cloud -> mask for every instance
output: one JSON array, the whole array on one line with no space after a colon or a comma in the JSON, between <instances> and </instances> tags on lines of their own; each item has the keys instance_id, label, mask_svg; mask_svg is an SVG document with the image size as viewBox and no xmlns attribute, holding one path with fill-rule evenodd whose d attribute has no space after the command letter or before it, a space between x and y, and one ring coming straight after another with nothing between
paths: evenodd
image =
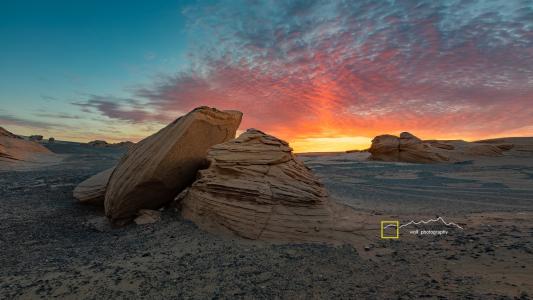
<instances>
[{"instance_id":1,"label":"cloud","mask_svg":"<svg viewBox=\"0 0 533 300\"><path fill-rule=\"evenodd\" d=\"M73 119L77 120L82 119L82 117L78 115L74 115L66 113L54 113L42 112L40 113L36 113L35 116L47 118L58 119Z\"/></svg>"},{"instance_id":2,"label":"cloud","mask_svg":"<svg viewBox=\"0 0 533 300\"><path fill-rule=\"evenodd\" d=\"M192 42L190 69L160 79L133 92L132 99L116 99L94 96L79 106L94 109L111 118L141 122L148 120L165 120L157 114L173 115L185 112L199 105L209 105L224 109L239 109L245 113L242 127L258 127L289 140L303 137L320 138L339 136L371 136L382 133L410 130L428 137L463 137L488 136L533 125L533 41L533 1L477 1L287 1L261 2L222 1L212 6L200 5L186 8L190 35L202 37ZM134 102L143 103L149 110L135 107Z\"/></svg>"},{"instance_id":3,"label":"cloud","mask_svg":"<svg viewBox=\"0 0 533 300\"><path fill-rule=\"evenodd\" d=\"M5 114L0 114L0 126L19 126L39 128L44 129L48 129L58 127L63 127L63 125L57 123L49 122L38 121L27 119Z\"/></svg>"},{"instance_id":4,"label":"cloud","mask_svg":"<svg viewBox=\"0 0 533 300\"><path fill-rule=\"evenodd\" d=\"M111 119L115 119L125 121L129 121L134 123L138 123L150 121L167 122L172 119L163 113L154 113L147 110L143 104L138 100L126 98L121 98L110 96L88 95L88 99L83 101L73 102L73 105L81 107L83 112L90 113L95 111Z\"/></svg>"}]
</instances>

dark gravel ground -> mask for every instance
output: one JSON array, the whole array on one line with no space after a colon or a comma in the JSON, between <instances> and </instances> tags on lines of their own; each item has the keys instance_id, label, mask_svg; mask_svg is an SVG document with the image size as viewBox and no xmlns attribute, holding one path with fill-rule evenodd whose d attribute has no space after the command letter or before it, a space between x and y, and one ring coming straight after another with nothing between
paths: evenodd
<instances>
[{"instance_id":1,"label":"dark gravel ground","mask_svg":"<svg viewBox=\"0 0 533 300\"><path fill-rule=\"evenodd\" d=\"M220 298L258 298L411 299L425 298L442 299L512 299L517 296L528 300L528 288L520 285L496 293L479 288L483 278L456 271L457 263L474 264L496 264L501 250L503 257L517 256L523 262L515 268L528 270L531 256L533 229L518 228L517 237L500 238L496 235L478 230L443 238L432 237L422 242L407 240L402 242L377 239L369 242L368 252L359 253L349 245L339 246L300 244L278 245L220 237L203 232L190 222L182 220L179 214L171 210L163 211L161 222L143 226L132 225L116 229L109 228L99 209L76 203L72 196L72 189L84 179L113 165L122 153L120 149L87 149L73 144L56 146L54 151L70 155L63 164L36 171L10 172L0 173L0 250L0 299L35 298L114 299L148 298L152 299L185 298L213 299ZM488 251L478 245L490 244L497 250Z\"/></svg>"}]
</instances>

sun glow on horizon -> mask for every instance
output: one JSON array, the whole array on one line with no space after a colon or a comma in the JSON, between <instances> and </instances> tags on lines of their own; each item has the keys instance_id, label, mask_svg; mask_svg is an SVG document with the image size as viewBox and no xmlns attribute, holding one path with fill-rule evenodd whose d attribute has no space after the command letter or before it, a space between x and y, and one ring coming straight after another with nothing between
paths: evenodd
<instances>
[{"instance_id":1,"label":"sun glow on horizon","mask_svg":"<svg viewBox=\"0 0 533 300\"><path fill-rule=\"evenodd\" d=\"M370 146L372 138L357 136L351 137L319 137L297 138L290 141L290 145L293 149L295 153L316 152L338 152L350 150L359 150L366 149Z\"/></svg>"}]
</instances>

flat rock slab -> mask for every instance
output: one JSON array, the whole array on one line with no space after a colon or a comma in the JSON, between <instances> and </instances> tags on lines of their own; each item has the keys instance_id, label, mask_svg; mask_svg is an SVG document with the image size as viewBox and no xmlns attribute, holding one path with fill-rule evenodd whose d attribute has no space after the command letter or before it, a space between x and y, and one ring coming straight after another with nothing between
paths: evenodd
<instances>
[{"instance_id":1,"label":"flat rock slab","mask_svg":"<svg viewBox=\"0 0 533 300\"><path fill-rule=\"evenodd\" d=\"M73 194L74 198L78 199L82 203L97 205L103 207L105 198L106 187L110 177L115 168L112 167L94 175L82 182L74 189Z\"/></svg>"},{"instance_id":2,"label":"flat rock slab","mask_svg":"<svg viewBox=\"0 0 533 300\"><path fill-rule=\"evenodd\" d=\"M138 213L138 217L135 218L134 221L137 225L142 225L155 223L161 220L161 213L158 211L145 209L141 209Z\"/></svg>"}]
</instances>

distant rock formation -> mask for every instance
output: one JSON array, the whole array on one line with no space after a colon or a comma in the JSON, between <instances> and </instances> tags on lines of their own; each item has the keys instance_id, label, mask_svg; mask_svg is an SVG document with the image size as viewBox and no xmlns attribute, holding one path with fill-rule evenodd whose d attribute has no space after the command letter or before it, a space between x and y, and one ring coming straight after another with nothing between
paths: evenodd
<instances>
[{"instance_id":1,"label":"distant rock formation","mask_svg":"<svg viewBox=\"0 0 533 300\"><path fill-rule=\"evenodd\" d=\"M425 143L410 133L404 132L398 137L391 135L384 135L378 136L372 140L372 144L369 151L372 154L371 159L385 161L395 161L419 163L444 162L449 161L448 157L441 154L438 148L434 147L427 143Z\"/></svg>"},{"instance_id":2,"label":"distant rock formation","mask_svg":"<svg viewBox=\"0 0 533 300\"><path fill-rule=\"evenodd\" d=\"M191 187L180 194L176 200L184 218L191 220L204 229L216 232L220 231L229 232L248 239L295 241L324 241L330 237L335 226L333 214L333 203L328 197L326 190L309 169L292 155L292 150L286 142L254 129L250 129L236 139L211 147L207 156L210 164L208 168L199 172L199 178Z\"/></svg>"},{"instance_id":3,"label":"distant rock formation","mask_svg":"<svg viewBox=\"0 0 533 300\"><path fill-rule=\"evenodd\" d=\"M369 150L371 154L370 160L399 162L420 163L431 163L454 162L462 161L482 156L498 156L502 155L503 149L493 145L462 141L460 140L442 141L432 140L424 141L407 132L402 132L399 137L391 135L382 135L375 137Z\"/></svg>"},{"instance_id":4,"label":"distant rock formation","mask_svg":"<svg viewBox=\"0 0 533 300\"><path fill-rule=\"evenodd\" d=\"M32 141L34 141L38 142L43 140L43 136L41 135L31 135L30 137L29 135L29 140Z\"/></svg>"},{"instance_id":5,"label":"distant rock formation","mask_svg":"<svg viewBox=\"0 0 533 300\"><path fill-rule=\"evenodd\" d=\"M89 147L90 146L97 147L107 147L109 145L108 142L107 142L103 140L95 140L88 142Z\"/></svg>"},{"instance_id":6,"label":"distant rock formation","mask_svg":"<svg viewBox=\"0 0 533 300\"><path fill-rule=\"evenodd\" d=\"M520 155L529 155L533 153L533 137L505 137L503 138L499 138L491 139L476 141L476 143L493 145L504 151L511 151L515 154Z\"/></svg>"},{"instance_id":7,"label":"distant rock formation","mask_svg":"<svg viewBox=\"0 0 533 300\"><path fill-rule=\"evenodd\" d=\"M134 145L135 145L135 143L128 141L121 142L117 143L108 143L107 141L103 140L94 140L87 143L89 146L96 147L113 147L111 148L120 147L124 147L128 148L128 149Z\"/></svg>"},{"instance_id":8,"label":"distant rock formation","mask_svg":"<svg viewBox=\"0 0 533 300\"><path fill-rule=\"evenodd\" d=\"M351 150L346 150L345 153L364 153L369 151L369 149L355 149Z\"/></svg>"},{"instance_id":9,"label":"distant rock formation","mask_svg":"<svg viewBox=\"0 0 533 300\"><path fill-rule=\"evenodd\" d=\"M115 167L112 167L101 172L89 178L82 182L74 189L73 194L74 198L78 199L81 203L97 205L103 207L104 205L105 195L107 184L112 173Z\"/></svg>"},{"instance_id":10,"label":"distant rock formation","mask_svg":"<svg viewBox=\"0 0 533 300\"><path fill-rule=\"evenodd\" d=\"M205 165L205 159L207 151L213 145L233 139L242 117L242 113L237 111L221 111L207 107L200 107L179 118L158 132L144 139L135 145L119 162L109 181L105 197L105 213L114 224L122 224L132 219L140 209L157 209L174 198L180 192L194 181L199 168Z\"/></svg>"}]
</instances>

